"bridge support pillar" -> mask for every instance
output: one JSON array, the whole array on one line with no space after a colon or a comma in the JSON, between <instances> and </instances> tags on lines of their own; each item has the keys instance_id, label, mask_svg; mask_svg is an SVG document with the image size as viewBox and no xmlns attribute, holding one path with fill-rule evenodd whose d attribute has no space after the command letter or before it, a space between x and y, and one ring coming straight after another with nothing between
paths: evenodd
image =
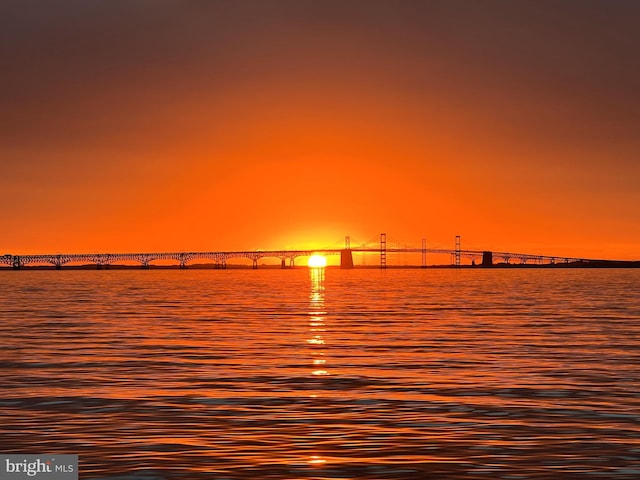
<instances>
[{"instance_id":1,"label":"bridge support pillar","mask_svg":"<svg viewBox=\"0 0 640 480\"><path fill-rule=\"evenodd\" d=\"M286 260L283 256L283 258L281 258L281 268L284 269L286 268Z\"/></svg>"},{"instance_id":2,"label":"bridge support pillar","mask_svg":"<svg viewBox=\"0 0 640 480\"><path fill-rule=\"evenodd\" d=\"M492 252L490 251L485 251L483 252L482 263L482 267L491 267L493 266L492 257Z\"/></svg>"},{"instance_id":3,"label":"bridge support pillar","mask_svg":"<svg viewBox=\"0 0 640 480\"><path fill-rule=\"evenodd\" d=\"M252 269L257 269L258 267L258 259L252 259Z\"/></svg>"},{"instance_id":4,"label":"bridge support pillar","mask_svg":"<svg viewBox=\"0 0 640 480\"><path fill-rule=\"evenodd\" d=\"M354 268L352 253L351 249L342 249L341 252L340 267L344 269L349 269Z\"/></svg>"},{"instance_id":5,"label":"bridge support pillar","mask_svg":"<svg viewBox=\"0 0 640 480\"><path fill-rule=\"evenodd\" d=\"M12 266L13 270L19 270L21 267L20 257L18 256L14 256L13 259Z\"/></svg>"}]
</instances>

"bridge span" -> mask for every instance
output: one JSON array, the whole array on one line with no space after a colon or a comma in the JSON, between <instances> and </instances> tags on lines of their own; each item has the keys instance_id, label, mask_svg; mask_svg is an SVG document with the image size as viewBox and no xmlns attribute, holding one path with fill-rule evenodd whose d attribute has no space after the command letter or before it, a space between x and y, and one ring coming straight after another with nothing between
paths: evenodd
<instances>
[{"instance_id":1,"label":"bridge span","mask_svg":"<svg viewBox=\"0 0 640 480\"><path fill-rule=\"evenodd\" d=\"M102 253L88 254L35 254L17 255L7 254L0 257L0 264L18 270L27 265L49 265L59 269L68 264L94 265L99 269L123 262L139 263L142 268L149 268L153 261L174 261L181 268L186 268L191 261L203 260L212 263L215 268L226 268L229 259L250 259L252 268L257 269L259 260L263 258L280 258L282 268L293 267L297 258L310 256L315 254L327 256L340 255L340 267L345 268L353 268L353 253L367 253L379 255L381 269L387 267L387 255L401 253L420 254L422 260L421 267L427 267L427 254L449 255L453 266L460 266L462 257L472 264L478 264L487 267L494 265L494 259L498 259L507 264L515 261L521 264L547 264L595 261L581 258L504 252L495 252L484 250L464 250L460 248L460 236L456 237L454 249L427 248L425 238L420 248L387 246L386 233L380 236L380 241L374 245L366 245L351 247L350 237L346 237L344 248L309 249L293 250L286 249L278 250L181 252Z\"/></svg>"}]
</instances>

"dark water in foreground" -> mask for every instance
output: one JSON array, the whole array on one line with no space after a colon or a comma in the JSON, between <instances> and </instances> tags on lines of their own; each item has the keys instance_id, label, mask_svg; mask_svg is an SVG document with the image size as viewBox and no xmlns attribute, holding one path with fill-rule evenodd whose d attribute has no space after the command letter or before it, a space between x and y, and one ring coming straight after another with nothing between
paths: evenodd
<instances>
[{"instance_id":1,"label":"dark water in foreground","mask_svg":"<svg viewBox=\"0 0 640 480\"><path fill-rule=\"evenodd\" d=\"M640 478L640 270L419 270L315 271L291 270L40 271L0 272L0 452L80 454L80 478L289 479L419 479Z\"/></svg>"}]
</instances>

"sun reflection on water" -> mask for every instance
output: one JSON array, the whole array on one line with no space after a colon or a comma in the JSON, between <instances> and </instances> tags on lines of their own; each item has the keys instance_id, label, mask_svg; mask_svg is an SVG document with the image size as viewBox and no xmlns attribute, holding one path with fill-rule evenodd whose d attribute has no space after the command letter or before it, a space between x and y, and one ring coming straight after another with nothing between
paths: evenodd
<instances>
[{"instance_id":1,"label":"sun reflection on water","mask_svg":"<svg viewBox=\"0 0 640 480\"><path fill-rule=\"evenodd\" d=\"M325 268L310 268L310 275L311 287L309 297L308 324L310 338L306 340L310 348L311 358L311 374L313 378L318 378L329 374L327 367L327 360L325 357L325 337L326 329L325 318L327 313L325 309ZM318 455L316 450L315 455L309 455L307 461L308 465L317 467L321 467L325 465L326 461L322 456ZM310 394L310 398L315 400L321 396L318 392Z\"/></svg>"},{"instance_id":2,"label":"sun reflection on water","mask_svg":"<svg viewBox=\"0 0 640 480\"><path fill-rule=\"evenodd\" d=\"M309 302L308 323L311 336L307 341L308 344L321 347L325 344L324 334L326 331L325 318L326 314L324 302L324 292L325 268L311 268L310 272L311 288L309 298ZM324 357L324 350L317 348L311 350L313 370L311 371L312 375L328 375L327 369L318 370L316 366L326 364L326 359L317 357Z\"/></svg>"}]
</instances>

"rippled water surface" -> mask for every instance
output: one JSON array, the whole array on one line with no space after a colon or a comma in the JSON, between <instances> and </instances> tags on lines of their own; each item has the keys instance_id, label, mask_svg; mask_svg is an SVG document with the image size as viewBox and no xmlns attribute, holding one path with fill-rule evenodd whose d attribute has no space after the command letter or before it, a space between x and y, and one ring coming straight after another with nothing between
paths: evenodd
<instances>
[{"instance_id":1,"label":"rippled water surface","mask_svg":"<svg viewBox=\"0 0 640 480\"><path fill-rule=\"evenodd\" d=\"M79 453L81 478L198 479L417 479L640 478L640 271L619 269L405 270L297 270L0 271L0 450L5 453Z\"/></svg>"}]
</instances>

